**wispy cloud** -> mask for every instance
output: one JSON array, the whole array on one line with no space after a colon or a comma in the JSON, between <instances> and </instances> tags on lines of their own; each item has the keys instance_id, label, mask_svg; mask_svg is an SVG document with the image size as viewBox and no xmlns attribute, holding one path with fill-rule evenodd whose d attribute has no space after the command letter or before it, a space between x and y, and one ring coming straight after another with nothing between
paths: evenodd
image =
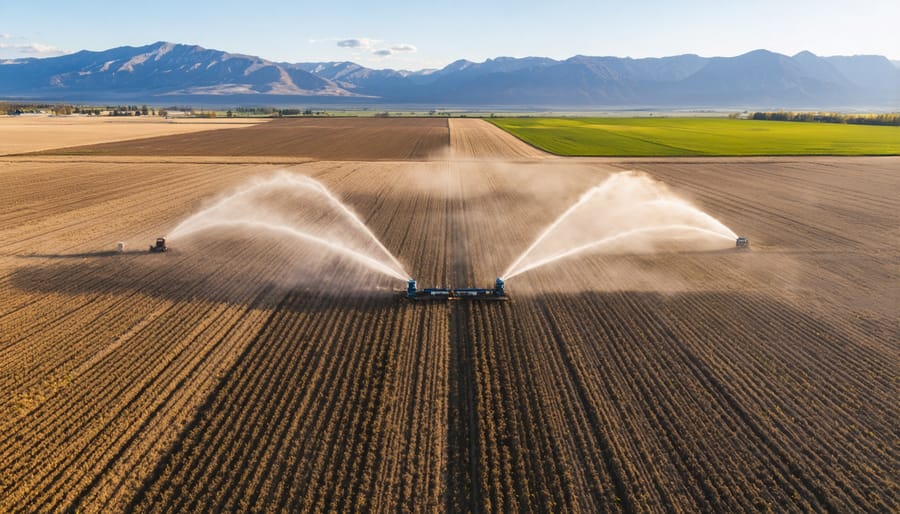
<instances>
[{"instance_id":1,"label":"wispy cloud","mask_svg":"<svg viewBox=\"0 0 900 514\"><path fill-rule=\"evenodd\" d=\"M69 52L54 46L35 42L28 42L23 38L4 33L0 35L0 52L12 57L21 56L29 56L46 57L63 55Z\"/></svg>"},{"instance_id":2,"label":"wispy cloud","mask_svg":"<svg viewBox=\"0 0 900 514\"><path fill-rule=\"evenodd\" d=\"M417 49L414 45L408 44L400 44L398 45L394 45L388 48L381 48L373 50L372 53L373 55L384 58L389 57L398 53L412 53L417 51Z\"/></svg>"},{"instance_id":3,"label":"wispy cloud","mask_svg":"<svg viewBox=\"0 0 900 514\"><path fill-rule=\"evenodd\" d=\"M357 51L361 50L369 52L370 54L379 58L387 58L399 53L412 53L417 51L417 47L408 43L390 45L384 41L370 38L364 38L352 38L335 40L338 47L352 49Z\"/></svg>"},{"instance_id":4,"label":"wispy cloud","mask_svg":"<svg viewBox=\"0 0 900 514\"><path fill-rule=\"evenodd\" d=\"M355 48L366 49L371 47L375 45L377 41L367 38L351 38L347 39L337 40L337 46L345 48Z\"/></svg>"},{"instance_id":5,"label":"wispy cloud","mask_svg":"<svg viewBox=\"0 0 900 514\"><path fill-rule=\"evenodd\" d=\"M17 48L23 54L43 56L57 56L66 54L67 52L55 46L38 43L29 43L31 44L18 45Z\"/></svg>"}]
</instances>

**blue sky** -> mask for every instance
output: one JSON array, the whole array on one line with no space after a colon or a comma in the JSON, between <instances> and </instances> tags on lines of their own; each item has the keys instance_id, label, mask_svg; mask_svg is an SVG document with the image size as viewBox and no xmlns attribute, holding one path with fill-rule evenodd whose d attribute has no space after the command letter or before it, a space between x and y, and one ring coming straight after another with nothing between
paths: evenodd
<instances>
[{"instance_id":1,"label":"blue sky","mask_svg":"<svg viewBox=\"0 0 900 514\"><path fill-rule=\"evenodd\" d=\"M288 62L350 60L375 68L417 69L442 66L461 58L477 61L499 56L544 56L563 59L577 54L643 57L694 53L706 56L734 56L760 47L789 55L805 49L820 55L880 54L900 60L900 1L872 0L838 1L834 0L654 1L561 0L557 1L491 1L487 0L343 2L201 0L136 2L124 0L0 0L0 58L47 56L84 49L99 50L125 45L139 46L161 40L190 44Z\"/></svg>"}]
</instances>

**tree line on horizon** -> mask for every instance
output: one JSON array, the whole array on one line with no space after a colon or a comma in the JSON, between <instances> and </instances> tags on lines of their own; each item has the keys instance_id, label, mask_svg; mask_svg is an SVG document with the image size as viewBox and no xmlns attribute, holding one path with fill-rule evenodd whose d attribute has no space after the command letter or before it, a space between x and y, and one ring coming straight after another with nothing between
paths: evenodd
<instances>
[{"instance_id":1,"label":"tree line on horizon","mask_svg":"<svg viewBox=\"0 0 900 514\"><path fill-rule=\"evenodd\" d=\"M47 103L24 103L0 102L0 112L9 115L48 113L59 116L77 114L92 116L106 115L111 116L142 116L154 115L165 116L167 110L153 108L145 104L140 106L134 105L95 106Z\"/></svg>"},{"instance_id":2,"label":"tree line on horizon","mask_svg":"<svg viewBox=\"0 0 900 514\"><path fill-rule=\"evenodd\" d=\"M779 121L808 122L877 125L900 126L900 113L864 114L852 114L809 112L776 111L774 112L752 112L747 115L747 119L756 120Z\"/></svg>"}]
</instances>

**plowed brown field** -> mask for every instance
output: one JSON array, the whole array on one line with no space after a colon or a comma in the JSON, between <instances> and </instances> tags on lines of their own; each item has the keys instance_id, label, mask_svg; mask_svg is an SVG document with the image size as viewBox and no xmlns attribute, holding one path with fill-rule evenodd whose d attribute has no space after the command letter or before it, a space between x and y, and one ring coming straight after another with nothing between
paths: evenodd
<instances>
[{"instance_id":1,"label":"plowed brown field","mask_svg":"<svg viewBox=\"0 0 900 514\"><path fill-rule=\"evenodd\" d=\"M132 140L68 149L51 153L109 156L232 156L236 157L261 156L303 157L324 160L419 160L428 158L448 146L450 137L446 120L435 118L298 118L276 120L232 133L220 131Z\"/></svg>"},{"instance_id":2,"label":"plowed brown field","mask_svg":"<svg viewBox=\"0 0 900 514\"><path fill-rule=\"evenodd\" d=\"M770 511L889 512L900 509L898 438L900 344L900 158L598 160L540 157L483 122L429 120L342 120L320 131L296 122L114 144L116 161L33 157L0 160L0 511L399 511ZM486 285L586 189L618 169L640 169L652 174L754 243L750 252L586 256L526 273L509 281L510 302L410 304L384 291L316 287L316 278L336 273L368 279L349 262L311 268L306 252L272 236L204 237L165 254L147 254L146 243L249 178L268 175L285 166L220 162L232 154L336 158L290 165L289 171L318 178L352 208L422 284ZM186 155L220 157L210 161L153 162L148 153L180 144ZM299 275L299 285L285 288L280 278ZM114 254L115 241L127 241L129 252ZM234 149L243 140L271 147Z\"/></svg>"}]
</instances>

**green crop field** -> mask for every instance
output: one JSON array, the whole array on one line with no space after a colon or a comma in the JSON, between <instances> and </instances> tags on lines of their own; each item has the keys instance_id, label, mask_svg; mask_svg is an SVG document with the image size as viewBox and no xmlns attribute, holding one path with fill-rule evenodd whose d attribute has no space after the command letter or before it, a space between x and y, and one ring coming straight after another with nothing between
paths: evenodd
<instances>
[{"instance_id":1,"label":"green crop field","mask_svg":"<svg viewBox=\"0 0 900 514\"><path fill-rule=\"evenodd\" d=\"M900 155L900 127L884 126L746 120L718 118L496 118L488 120L533 146L558 155L571 156L701 156L798 155Z\"/></svg>"}]
</instances>

